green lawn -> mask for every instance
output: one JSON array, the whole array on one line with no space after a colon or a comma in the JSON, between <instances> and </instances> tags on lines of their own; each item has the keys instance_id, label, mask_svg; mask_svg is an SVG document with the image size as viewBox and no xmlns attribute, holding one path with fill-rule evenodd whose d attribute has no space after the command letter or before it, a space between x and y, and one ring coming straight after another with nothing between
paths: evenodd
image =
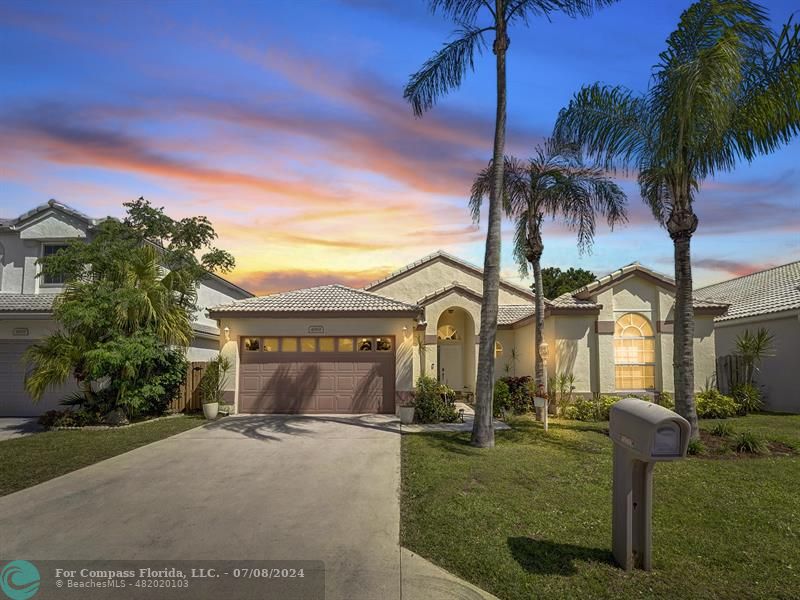
<instances>
[{"instance_id":1,"label":"green lawn","mask_svg":"<svg viewBox=\"0 0 800 600\"><path fill-rule=\"evenodd\" d=\"M46 432L0 442L0 497L136 448L196 427L205 422L201 416L181 416L114 430L67 430Z\"/></svg>"},{"instance_id":2,"label":"green lawn","mask_svg":"<svg viewBox=\"0 0 800 600\"><path fill-rule=\"evenodd\" d=\"M478 450L468 445L468 434L403 435L402 545L502 598L800 598L800 455L729 460L694 458L656 466L654 489L654 572L625 573L614 565L610 551L611 442L601 431L608 424L587 424L555 420L546 435L530 418L516 419L514 431L498 432L495 450ZM737 431L750 430L798 448L800 443L800 416L753 415L730 420Z\"/></svg>"}]
</instances>

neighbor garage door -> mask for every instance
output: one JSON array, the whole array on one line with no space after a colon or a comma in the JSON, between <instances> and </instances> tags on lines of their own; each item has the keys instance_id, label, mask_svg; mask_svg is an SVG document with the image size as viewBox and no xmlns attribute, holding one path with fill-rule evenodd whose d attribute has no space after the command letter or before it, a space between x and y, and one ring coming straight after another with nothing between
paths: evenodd
<instances>
[{"instance_id":1,"label":"neighbor garage door","mask_svg":"<svg viewBox=\"0 0 800 600\"><path fill-rule=\"evenodd\" d=\"M24 383L26 368L22 358L25 350L34 342L30 341L8 340L0 340L0 416L12 416L19 417L40 415L48 410L62 408L59 403L67 394L74 390L73 386L46 392L42 399L35 404L24 388Z\"/></svg>"},{"instance_id":2,"label":"neighbor garage door","mask_svg":"<svg viewBox=\"0 0 800 600\"><path fill-rule=\"evenodd\" d=\"M247 337L241 339L239 386L239 411L243 413L394 413L395 345L393 336L338 336L334 337Z\"/></svg>"}]
</instances>

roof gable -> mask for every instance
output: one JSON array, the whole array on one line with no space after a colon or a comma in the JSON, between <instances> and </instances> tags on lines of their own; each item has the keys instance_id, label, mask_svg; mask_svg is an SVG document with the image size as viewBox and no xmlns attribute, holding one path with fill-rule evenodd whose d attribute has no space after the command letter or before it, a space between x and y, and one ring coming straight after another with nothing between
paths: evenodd
<instances>
[{"instance_id":1,"label":"roof gable","mask_svg":"<svg viewBox=\"0 0 800 600\"><path fill-rule=\"evenodd\" d=\"M377 291L394 281L408 276L424 268L428 265L435 262L441 262L459 269L482 279L483 275L483 270L477 266L470 263L442 250L437 251L405 266L393 272L381 279L367 285L364 289L370 291ZM531 300L535 297L532 291L501 278L500 287L512 293Z\"/></svg>"},{"instance_id":2,"label":"roof gable","mask_svg":"<svg viewBox=\"0 0 800 600\"><path fill-rule=\"evenodd\" d=\"M465 285L454 282L419 299L416 304L420 306L425 306L441 298L453 293L468 297L479 303L481 302L482 298L481 294Z\"/></svg>"},{"instance_id":3,"label":"roof gable","mask_svg":"<svg viewBox=\"0 0 800 600\"><path fill-rule=\"evenodd\" d=\"M589 300L591 296L595 296L616 284L631 277L637 276L648 280L657 285L674 293L675 289L675 284L674 280L665 275L645 267L638 262L634 262L624 266L585 285L568 294L580 300Z\"/></svg>"}]
</instances>

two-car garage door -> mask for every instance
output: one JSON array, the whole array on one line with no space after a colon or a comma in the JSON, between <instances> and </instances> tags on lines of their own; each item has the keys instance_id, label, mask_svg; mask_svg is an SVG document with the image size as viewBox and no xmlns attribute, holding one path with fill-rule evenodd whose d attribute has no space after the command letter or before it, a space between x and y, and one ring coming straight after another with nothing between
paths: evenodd
<instances>
[{"instance_id":1,"label":"two-car garage door","mask_svg":"<svg viewBox=\"0 0 800 600\"><path fill-rule=\"evenodd\" d=\"M394 413L395 361L394 337L390 336L368 336L305 337L284 336L280 337L246 337L241 339L239 385L239 413L307 413L311 414L340 413Z\"/></svg>"}]
</instances>

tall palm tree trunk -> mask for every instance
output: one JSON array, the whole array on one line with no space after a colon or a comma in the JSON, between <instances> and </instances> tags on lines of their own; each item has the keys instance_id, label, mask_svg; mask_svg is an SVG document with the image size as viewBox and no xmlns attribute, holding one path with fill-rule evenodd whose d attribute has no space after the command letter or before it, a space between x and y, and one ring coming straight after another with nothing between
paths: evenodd
<instances>
[{"instance_id":1,"label":"tall palm tree trunk","mask_svg":"<svg viewBox=\"0 0 800 600\"><path fill-rule=\"evenodd\" d=\"M690 247L691 237L697 226L697 218L690 208L675 210L667 223L667 227L674 244L674 253L676 292L675 299L673 364L676 412L688 420L691 426L693 439L699 435L698 421L694 398L694 356L693 351L694 329L694 317L692 295L693 290Z\"/></svg>"},{"instance_id":2,"label":"tall palm tree trunk","mask_svg":"<svg viewBox=\"0 0 800 600\"><path fill-rule=\"evenodd\" d=\"M544 306L543 285L541 271L541 253L538 253L531 263L534 279L535 291L535 383L537 392L545 384L546 376L544 369L544 362L540 354L539 348L543 340L544 318L545 304Z\"/></svg>"},{"instance_id":3,"label":"tall palm tree trunk","mask_svg":"<svg viewBox=\"0 0 800 600\"><path fill-rule=\"evenodd\" d=\"M493 187L489 202L488 226L484 265L479 348L476 387L476 410L471 439L472 445L480 447L494 447L493 406L494 368L494 355L498 310L501 249L501 229L506 118L506 54L508 43L506 29L504 0L495 0L496 34L494 49L496 60L497 100L493 155Z\"/></svg>"}]
</instances>

